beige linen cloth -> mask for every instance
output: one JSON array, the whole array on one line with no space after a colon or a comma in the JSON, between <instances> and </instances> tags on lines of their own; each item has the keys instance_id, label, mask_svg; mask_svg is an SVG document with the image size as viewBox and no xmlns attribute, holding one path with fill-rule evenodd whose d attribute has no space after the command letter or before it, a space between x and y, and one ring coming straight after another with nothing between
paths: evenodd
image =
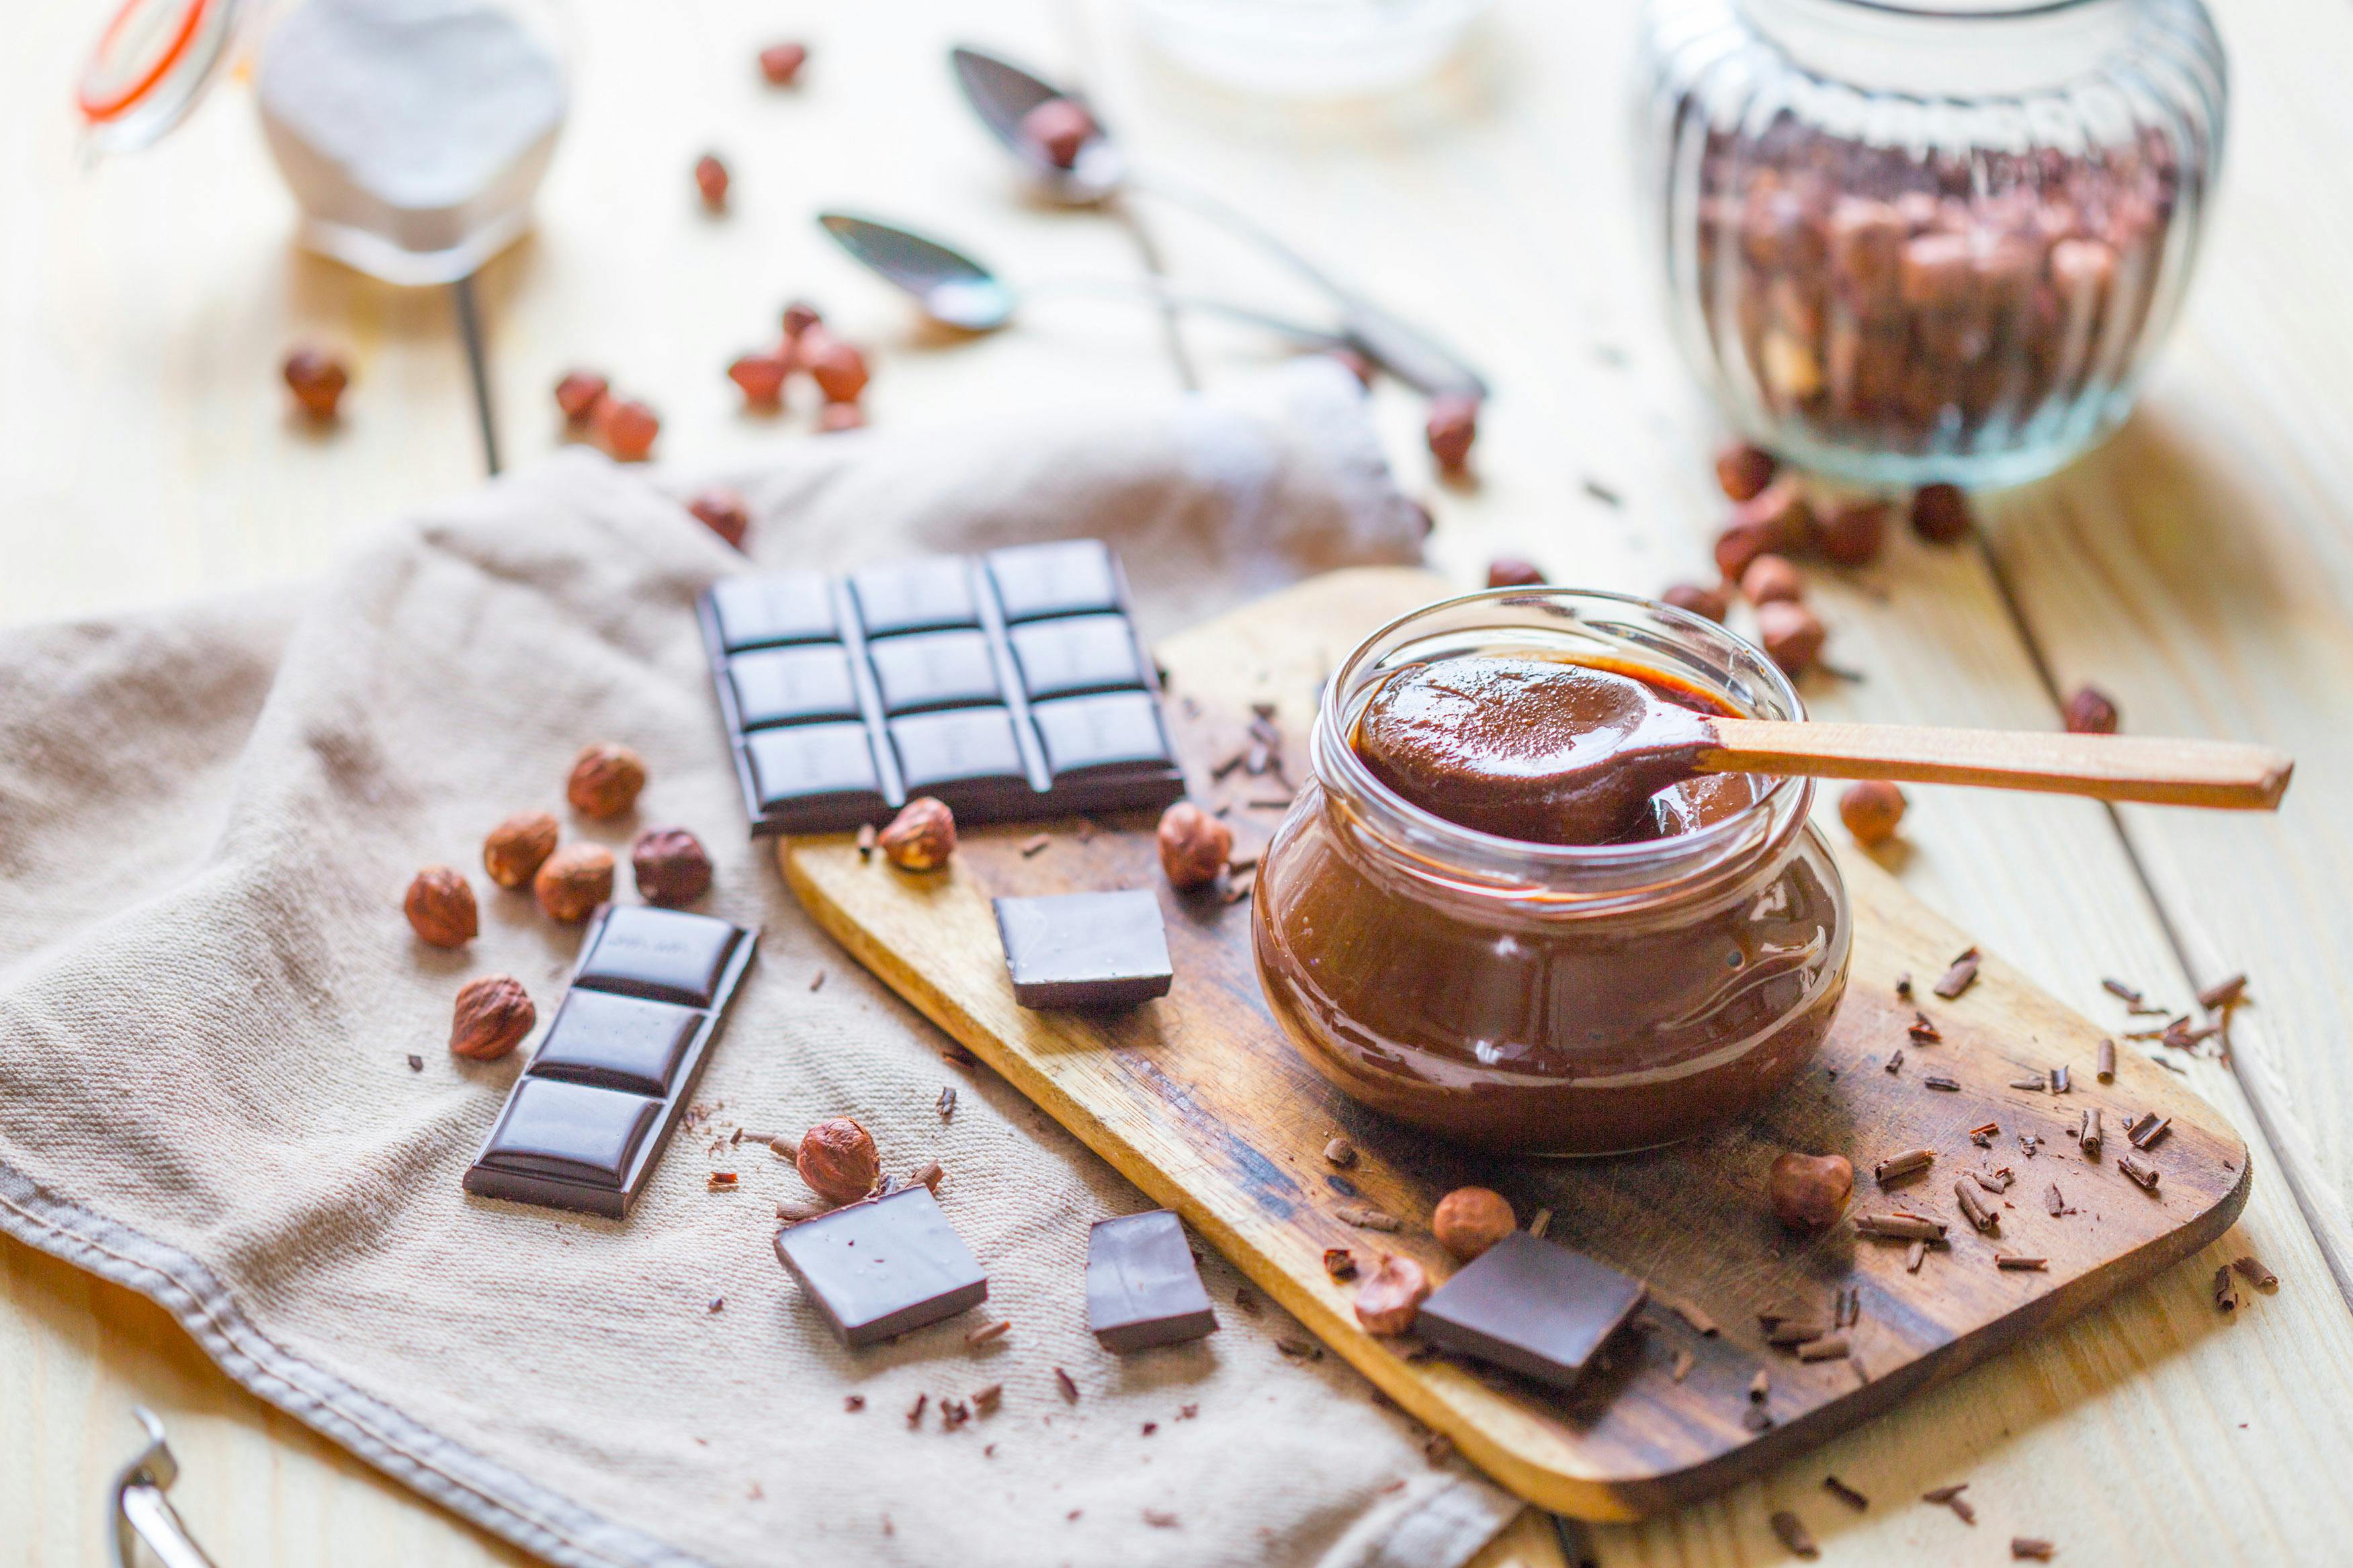
<instances>
[{"instance_id":1,"label":"beige linen cloth","mask_svg":"<svg viewBox=\"0 0 2353 1568\"><path fill-rule=\"evenodd\" d=\"M1085 1333L1081 1277L1089 1223L1146 1200L991 1074L946 1061L944 1039L816 931L746 832L690 610L700 587L744 563L644 477L576 453L404 522L326 580L298 592L0 636L0 1226L164 1304L231 1377L424 1495L561 1564L1308 1564L1450 1568L1472 1553L1516 1506L1458 1463L1432 1467L1413 1427L1334 1357L1300 1364L1277 1352L1278 1310L1237 1310L1238 1275L1212 1255L1204 1269L1224 1326L1203 1342L1118 1358ZM1418 554L1418 517L1391 485L1345 372L1303 366L1235 400L1047 410L964 429L800 441L739 481L754 499L759 563L829 566L1047 536L1101 533L1117 542L1156 630L1314 569ZM476 1065L446 1051L452 994L469 976L512 972L550 1015L579 936L480 874L479 843L493 821L533 806L620 850L638 826L681 823L706 839L719 869L706 909L763 931L758 958L700 1090L709 1131L681 1130L631 1219L613 1223L466 1197L459 1180L527 1054ZM941 1160L946 1212L984 1265L1009 1336L976 1351L963 1338L982 1312L856 1353L837 1346L773 1258L776 1203L807 1198L792 1171L756 1144L712 1149L734 1126L792 1131L844 1111L870 1126L894 1172ZM653 774L634 819L597 826L565 814L561 785L574 751L591 739L636 746ZM464 868L482 901L482 934L460 953L415 942L397 908L410 873L434 861ZM997 1384L1000 1408L944 1431L938 1405ZM743 1191L707 1190L717 1168L740 1170Z\"/></svg>"}]
</instances>

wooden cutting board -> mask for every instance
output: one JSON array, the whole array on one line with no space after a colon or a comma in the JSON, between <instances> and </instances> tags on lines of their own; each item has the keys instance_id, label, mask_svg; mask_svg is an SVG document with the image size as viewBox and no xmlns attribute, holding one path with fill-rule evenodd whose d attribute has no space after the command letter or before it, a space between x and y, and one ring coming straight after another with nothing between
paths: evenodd
<instances>
[{"instance_id":1,"label":"wooden cutting board","mask_svg":"<svg viewBox=\"0 0 2353 1568\"><path fill-rule=\"evenodd\" d=\"M1171 891L1159 873L1150 821L1072 822L1023 825L968 831L950 868L919 876L860 857L848 836L783 841L779 864L806 907L862 963L1210 1242L1326 1343L1508 1489L1550 1510L1601 1521L1641 1517L1757 1473L2189 1255L2223 1232L2245 1205L2250 1180L2245 1146L2217 1112L2132 1048L2120 1048L2113 1083L2095 1080L2098 1030L1987 954L1974 985L1948 1003L1930 989L1968 942L1859 854L1842 857L1857 924L1848 997L1815 1067L1753 1121L1663 1150L1593 1161L1510 1160L1459 1151L1358 1109L1295 1055L1262 1004L1250 954L1248 902ZM1409 1252L1441 1281L1451 1267L1427 1227L1437 1197L1473 1182L1504 1193L1525 1223L1549 1209L1549 1236L1648 1280L1652 1302L1571 1396L1364 1332L1321 1260L1326 1247ZM1256 851L1282 817L1276 778L1212 766L1240 750L1254 702L1275 704L1289 777L1303 778L1316 688L1363 635L1444 591L1421 572L1370 568L1323 576L1171 639L1158 650L1197 800L1231 806L1239 857ZM1111 1017L1029 1012L1014 1005L989 903L992 896L1125 888L1159 890L1177 980L1169 997ZM1764 1174L1776 1153L1844 1152L1858 1169L1853 1214L1905 1208L1947 1220L1950 1243L1909 1273L1903 1244L1861 1238L1847 1223L1812 1240L1788 1237L1767 1212ZM1830 1316L1838 1291L1859 1292L1852 1358L1806 1363L1766 1344L1758 1313ZM2116 1169L2126 1121L2150 1109L2172 1120L2144 1157L2162 1178L2145 1192ZM2016 1179L2002 1196L1975 1189L1999 1213L1999 1235L1979 1235L1957 1211L1955 1180L2006 1166ZM1870 1173L1875 1160L1918 1146L1937 1152L1930 1172L1883 1193ZM2086 1162L2069 1132L2088 1106L2103 1109L2106 1148ZM1405 1222L1393 1236L1354 1227L1338 1215L1349 1206L1373 1206ZM2063 1064L2073 1083L2063 1096L2012 1086ZM1769 1373L1765 1430L1752 1430L1750 1388L1760 1368ZM1335 1133L1354 1142L1360 1161L1343 1173L1322 1155ZM2046 1257L2045 1271L2000 1270L1996 1253ZM1909 1039L1915 1006L1933 1019L1941 1042ZM1988 1122L2000 1128L1982 1149L1968 1134ZM1958 1081L1957 1092L1926 1088L1929 1074Z\"/></svg>"}]
</instances>

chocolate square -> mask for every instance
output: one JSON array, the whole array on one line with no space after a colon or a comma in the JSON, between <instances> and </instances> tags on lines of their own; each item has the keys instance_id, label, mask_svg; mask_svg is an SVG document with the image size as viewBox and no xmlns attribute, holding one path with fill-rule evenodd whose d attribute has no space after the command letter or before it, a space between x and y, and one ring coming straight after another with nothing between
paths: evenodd
<instances>
[{"instance_id":1,"label":"chocolate square","mask_svg":"<svg viewBox=\"0 0 2353 1568\"><path fill-rule=\"evenodd\" d=\"M1216 1331L1219 1326L1181 1223L1171 1210L1156 1210L1094 1222L1091 1231L1086 1276L1088 1326L1106 1349L1123 1352L1194 1340Z\"/></svg>"},{"instance_id":2,"label":"chocolate square","mask_svg":"<svg viewBox=\"0 0 2353 1568\"><path fill-rule=\"evenodd\" d=\"M916 1184L886 1196L850 1205L782 1230L774 1239L777 1258L817 1307L836 1337L851 1348L887 1340L952 1316L987 1299L987 1277L925 1187Z\"/></svg>"},{"instance_id":3,"label":"chocolate square","mask_svg":"<svg viewBox=\"0 0 2353 1568\"><path fill-rule=\"evenodd\" d=\"M986 559L1007 622L1120 609L1121 598L1116 574L1109 550L1098 540L1077 540L1015 547L993 552Z\"/></svg>"},{"instance_id":4,"label":"chocolate square","mask_svg":"<svg viewBox=\"0 0 2353 1568\"><path fill-rule=\"evenodd\" d=\"M1028 791L1026 773L1008 710L993 707L918 714L892 720L888 727L908 794L940 794L946 786L988 784Z\"/></svg>"},{"instance_id":5,"label":"chocolate square","mask_svg":"<svg viewBox=\"0 0 2353 1568\"><path fill-rule=\"evenodd\" d=\"M1140 690L1060 699L1034 704L1030 712L1043 742L1050 774L1057 785L1074 776L1134 770L1159 770L1172 766L1172 754L1154 699Z\"/></svg>"},{"instance_id":6,"label":"chocolate square","mask_svg":"<svg viewBox=\"0 0 2353 1568\"><path fill-rule=\"evenodd\" d=\"M1123 616L1088 614L1013 626L1008 634L1027 694L1032 700L1099 691L1144 689L1146 683L1132 626Z\"/></svg>"},{"instance_id":7,"label":"chocolate square","mask_svg":"<svg viewBox=\"0 0 2353 1568\"><path fill-rule=\"evenodd\" d=\"M847 810L883 811L881 783L866 728L861 724L828 722L768 729L747 733L744 742L762 811L765 812L837 801Z\"/></svg>"},{"instance_id":8,"label":"chocolate square","mask_svg":"<svg viewBox=\"0 0 2353 1568\"><path fill-rule=\"evenodd\" d=\"M757 647L836 639L839 636L835 608L827 576L817 573L793 573L770 575L727 577L715 582L710 591L723 648L729 653Z\"/></svg>"},{"instance_id":9,"label":"chocolate square","mask_svg":"<svg viewBox=\"0 0 2353 1568\"><path fill-rule=\"evenodd\" d=\"M1582 1254L1521 1231L1509 1234L1448 1280L1419 1309L1414 1331L1430 1343L1483 1360L1556 1387L1572 1387L1594 1352L1630 1317L1647 1294L1643 1282Z\"/></svg>"},{"instance_id":10,"label":"chocolate square","mask_svg":"<svg viewBox=\"0 0 2353 1568\"><path fill-rule=\"evenodd\" d=\"M534 1076L566 1079L659 1098L666 1095L704 1016L690 1008L591 990L575 989L565 999L528 1071Z\"/></svg>"},{"instance_id":11,"label":"chocolate square","mask_svg":"<svg viewBox=\"0 0 2353 1568\"><path fill-rule=\"evenodd\" d=\"M959 630L880 638L869 644L868 653L886 713L898 714L935 708L1001 703L1004 700L987 638L977 630Z\"/></svg>"},{"instance_id":12,"label":"chocolate square","mask_svg":"<svg viewBox=\"0 0 2353 1568\"><path fill-rule=\"evenodd\" d=\"M1168 994L1174 978L1158 900L1149 889L1115 891L995 899L993 903L1017 1003L1033 1008L1127 1005Z\"/></svg>"},{"instance_id":13,"label":"chocolate square","mask_svg":"<svg viewBox=\"0 0 2353 1568\"><path fill-rule=\"evenodd\" d=\"M860 710L848 654L838 643L805 647L760 649L730 657L727 668L743 724L746 729L822 721L859 720Z\"/></svg>"},{"instance_id":14,"label":"chocolate square","mask_svg":"<svg viewBox=\"0 0 2353 1568\"><path fill-rule=\"evenodd\" d=\"M849 579L860 608L860 623L871 638L908 632L979 626L980 620L967 565L962 558L940 557L856 572Z\"/></svg>"},{"instance_id":15,"label":"chocolate square","mask_svg":"<svg viewBox=\"0 0 2353 1568\"><path fill-rule=\"evenodd\" d=\"M662 1109L662 1101L643 1096L549 1079L526 1077L520 1080L478 1163L507 1172L616 1190L624 1184L630 1164Z\"/></svg>"},{"instance_id":16,"label":"chocolate square","mask_svg":"<svg viewBox=\"0 0 2353 1568\"><path fill-rule=\"evenodd\" d=\"M596 930L592 947L583 955L572 983L575 989L600 990L702 1008L712 1004L741 931L720 919L679 910L631 906L613 906Z\"/></svg>"}]
</instances>

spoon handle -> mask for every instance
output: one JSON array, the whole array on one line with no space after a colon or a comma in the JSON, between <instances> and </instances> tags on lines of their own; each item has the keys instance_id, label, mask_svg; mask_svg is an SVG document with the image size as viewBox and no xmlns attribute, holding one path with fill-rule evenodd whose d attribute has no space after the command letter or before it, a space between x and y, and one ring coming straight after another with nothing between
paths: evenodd
<instances>
[{"instance_id":1,"label":"spoon handle","mask_svg":"<svg viewBox=\"0 0 2353 1568\"><path fill-rule=\"evenodd\" d=\"M1720 745L1701 753L1696 766L1705 773L1741 773L1964 784L2083 795L2106 800L2252 810L2276 810L2293 772L2293 759L2270 748L2239 742L2171 738L1719 719L1711 721Z\"/></svg>"}]
</instances>

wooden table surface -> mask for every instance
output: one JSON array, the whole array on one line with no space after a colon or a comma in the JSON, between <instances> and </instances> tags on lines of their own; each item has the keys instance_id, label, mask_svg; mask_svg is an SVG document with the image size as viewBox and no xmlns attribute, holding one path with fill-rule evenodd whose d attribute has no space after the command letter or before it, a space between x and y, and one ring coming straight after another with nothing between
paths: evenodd
<instances>
[{"instance_id":1,"label":"wooden table surface","mask_svg":"<svg viewBox=\"0 0 2353 1568\"><path fill-rule=\"evenodd\" d=\"M1122 0L839 7L801 0L575 0L575 108L530 237L478 281L487 404L478 403L450 291L395 291L290 249L291 207L266 158L245 86L229 83L161 149L87 170L77 158L67 91L106 0L23 7L0 78L0 621L78 616L316 573L376 521L480 479L490 443L512 465L561 439L547 388L575 361L600 364L665 415L660 457L691 466L807 438L807 420L742 417L722 366L771 336L781 300L803 293L875 351L874 421L907 425L1051 388L1217 385L1269 360L1263 341L1106 304L1041 307L1015 332L948 343L830 248L807 220L825 205L907 216L1026 277L1146 270L1313 309L1264 262L1180 212L1142 202L1124 221L1028 204L947 86L944 46L963 35L1082 81L1140 161L1185 172L1442 329L1493 377L1472 486L1438 486L1419 448L1415 399L1385 386L1376 405L1400 479L1437 513L1432 563L1469 585L1495 554L1532 555L1557 580L1641 591L1700 573L1723 508L1704 460L1719 432L1659 328L1633 231L1624 107L1632 8L1504 0L1462 58L1421 89L1383 100L1301 109L1241 99L1183 78L1144 52ZM2337 273L2353 241L2353 99L2341 90L2353 12L2321 0L2242 0L2221 9L2236 90L2223 194L2187 313L2133 422L2066 475L1991 500L1971 545L1934 552L1905 539L1863 574L1812 575L1838 660L1868 679L1809 689L1820 716L2024 727L2054 725L2057 692L2090 679L2117 695L2130 729L2260 739L2300 757L2285 811L2267 820L1921 788L1889 870L2094 1020L2127 1026L2099 978L2118 974L2169 1003L2238 968L2253 976L2225 1062L2179 1063L2252 1145L2255 1192L2240 1226L2198 1259L1762 1480L1643 1525L1588 1531L1583 1549L1604 1564L1775 1562L1770 1511L1797 1509L1834 1562L2003 1560L2011 1533L2053 1537L2066 1563L2326 1561L2353 1531L2339 1460L2353 1441L2353 738L2322 718L2353 710L2353 305ZM185 1468L174 1497L223 1565L521 1562L516 1554L400 1491L227 1382L157 1308L13 1243L0 1242L0 1566L100 1563L102 1488L134 1442L130 1403L160 1411ZM275 365L298 341L336 346L355 366L345 420L323 435L288 416ZM2216 1262L2253 1250L2283 1282L2225 1321L2208 1298ZM814 46L802 89L764 89L750 56L785 36ZM705 217L687 169L709 147L733 165L733 210ZM1550 1529L1531 1516L1489 1553L1493 1563L1556 1562ZM1967 1480L1979 1524L1913 1500L1927 1487ZM1872 1496L1855 1515L1820 1490L1830 1470Z\"/></svg>"}]
</instances>

